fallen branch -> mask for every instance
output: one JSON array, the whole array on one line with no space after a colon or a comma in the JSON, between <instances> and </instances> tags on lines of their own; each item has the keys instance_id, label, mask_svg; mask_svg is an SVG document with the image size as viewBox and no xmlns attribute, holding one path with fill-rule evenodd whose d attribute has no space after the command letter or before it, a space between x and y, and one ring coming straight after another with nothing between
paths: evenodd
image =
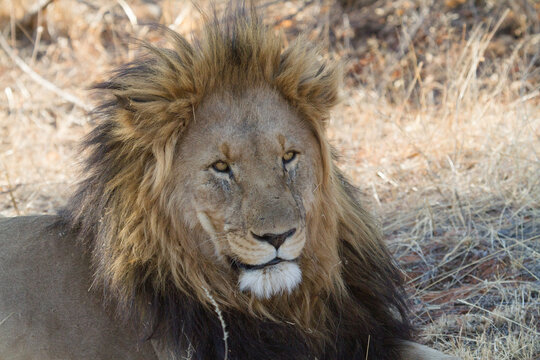
<instances>
[{"instance_id":1,"label":"fallen branch","mask_svg":"<svg viewBox=\"0 0 540 360\"><path fill-rule=\"evenodd\" d=\"M7 54L18 67L24 72L29 75L31 79L43 87L53 92L65 100L81 108L86 111L89 111L93 108L88 105L84 104L82 100L75 96L61 89L52 83L42 77L33 70L18 56L14 52L12 48L11 48L2 34L0 34L0 45Z\"/></svg>"}]
</instances>

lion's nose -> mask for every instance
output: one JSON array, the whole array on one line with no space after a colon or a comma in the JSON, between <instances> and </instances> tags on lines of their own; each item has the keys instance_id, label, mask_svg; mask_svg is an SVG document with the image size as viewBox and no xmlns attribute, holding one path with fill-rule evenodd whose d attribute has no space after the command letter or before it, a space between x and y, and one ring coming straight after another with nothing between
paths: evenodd
<instances>
[{"instance_id":1,"label":"lion's nose","mask_svg":"<svg viewBox=\"0 0 540 360\"><path fill-rule=\"evenodd\" d=\"M284 243L286 239L293 235L296 231L296 227L286 232L279 234L267 233L263 235L258 235L252 232L251 233L255 239L269 243L277 249Z\"/></svg>"}]
</instances>

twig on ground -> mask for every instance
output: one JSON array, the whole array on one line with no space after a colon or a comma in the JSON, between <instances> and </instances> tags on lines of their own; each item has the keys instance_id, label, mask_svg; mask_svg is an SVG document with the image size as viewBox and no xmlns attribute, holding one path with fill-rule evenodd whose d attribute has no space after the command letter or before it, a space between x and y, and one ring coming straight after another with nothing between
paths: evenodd
<instances>
[{"instance_id":1,"label":"twig on ground","mask_svg":"<svg viewBox=\"0 0 540 360\"><path fill-rule=\"evenodd\" d=\"M14 52L12 48L11 48L2 34L0 34L0 45L7 54L15 63L22 71L29 75L31 79L43 87L53 92L65 100L81 108L86 111L90 111L91 107L83 103L83 101L75 96L61 89L47 80L42 77L33 70L18 56Z\"/></svg>"},{"instance_id":2,"label":"twig on ground","mask_svg":"<svg viewBox=\"0 0 540 360\"><path fill-rule=\"evenodd\" d=\"M138 25L138 21L136 16L132 9L131 8L127 3L125 0L117 0L117 1L124 11L130 22L133 28L134 27Z\"/></svg>"},{"instance_id":3,"label":"twig on ground","mask_svg":"<svg viewBox=\"0 0 540 360\"><path fill-rule=\"evenodd\" d=\"M10 313L9 315L0 321L0 326L10 318L14 313Z\"/></svg>"}]
</instances>

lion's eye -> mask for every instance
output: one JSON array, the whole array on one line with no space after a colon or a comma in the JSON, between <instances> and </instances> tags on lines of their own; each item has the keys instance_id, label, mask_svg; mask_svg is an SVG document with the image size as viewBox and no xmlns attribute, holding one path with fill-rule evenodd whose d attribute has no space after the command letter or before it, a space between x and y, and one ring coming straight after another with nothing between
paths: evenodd
<instances>
[{"instance_id":1,"label":"lion's eye","mask_svg":"<svg viewBox=\"0 0 540 360\"><path fill-rule=\"evenodd\" d=\"M213 169L218 172L227 173L230 171L230 167L226 162L222 161L218 161L214 163L213 162L212 167Z\"/></svg>"},{"instance_id":2,"label":"lion's eye","mask_svg":"<svg viewBox=\"0 0 540 360\"><path fill-rule=\"evenodd\" d=\"M284 164L286 164L291 162L296 158L297 152L293 151L289 151L283 155L282 159Z\"/></svg>"}]
</instances>

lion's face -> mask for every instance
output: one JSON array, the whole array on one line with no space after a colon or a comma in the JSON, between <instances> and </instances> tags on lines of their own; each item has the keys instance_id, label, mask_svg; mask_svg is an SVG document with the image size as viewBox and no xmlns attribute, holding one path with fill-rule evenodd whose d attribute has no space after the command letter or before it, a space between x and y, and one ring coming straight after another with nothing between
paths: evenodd
<instances>
[{"instance_id":1,"label":"lion's face","mask_svg":"<svg viewBox=\"0 0 540 360\"><path fill-rule=\"evenodd\" d=\"M185 158L180 159L178 169L182 191L190 195L181 197L190 202L182 204L185 220L194 231L199 224L206 233L208 240L200 243L201 254L212 258L228 271L234 272L238 277L238 284L241 290L251 292L259 298L267 298L273 295L291 291L298 286L302 279L300 260L307 241L306 232L306 217L310 212L318 182L320 165L320 150L316 139L309 127L277 93L267 89L245 90L243 95L235 97L228 93L208 97L195 111L193 123L198 125L189 127L181 141L179 154L186 154Z\"/></svg>"}]
</instances>

